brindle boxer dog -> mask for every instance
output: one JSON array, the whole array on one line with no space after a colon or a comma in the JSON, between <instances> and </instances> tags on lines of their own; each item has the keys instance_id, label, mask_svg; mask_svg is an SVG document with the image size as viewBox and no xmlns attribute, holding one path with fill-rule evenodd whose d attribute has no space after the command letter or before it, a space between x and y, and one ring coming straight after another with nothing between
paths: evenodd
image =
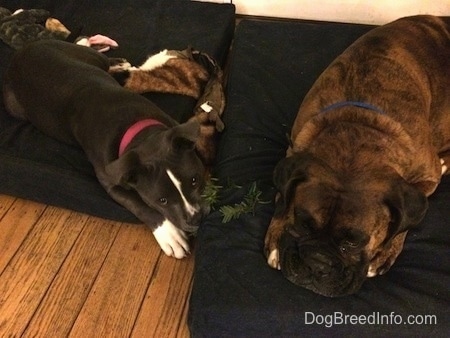
<instances>
[{"instance_id":1,"label":"brindle boxer dog","mask_svg":"<svg viewBox=\"0 0 450 338\"><path fill-rule=\"evenodd\" d=\"M292 129L292 143L285 158L279 162L274 173L274 182L279 192L276 201L276 210L265 238L265 250L270 267L279 269L291 282L326 296L338 296L351 294L359 290L365 279L388 271L401 251L407 232L421 221L427 210L427 197L434 192L450 161L450 19L430 16L417 16L404 18L372 30L349 47L322 73L304 99Z\"/></svg>"}]
</instances>

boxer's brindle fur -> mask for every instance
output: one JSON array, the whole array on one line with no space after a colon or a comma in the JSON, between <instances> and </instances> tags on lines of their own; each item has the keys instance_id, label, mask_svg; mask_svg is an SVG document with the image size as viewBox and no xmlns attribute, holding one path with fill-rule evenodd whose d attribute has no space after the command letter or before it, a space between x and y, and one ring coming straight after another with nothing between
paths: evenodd
<instances>
[{"instance_id":1,"label":"boxer's brindle fur","mask_svg":"<svg viewBox=\"0 0 450 338\"><path fill-rule=\"evenodd\" d=\"M205 184L205 167L197 155L194 143L198 141L200 125L194 120L180 125L143 96L123 88L107 72L110 66L108 58L92 49L60 41L47 40L33 43L16 53L13 57L5 76L3 89L6 108L15 117L28 120L47 135L64 142L81 146L92 164L100 182L109 194L151 228L159 244L166 254L182 259L189 251L188 234L196 231L201 218L209 209L202 201L201 194ZM124 152L119 155L119 145L124 134L140 121L149 122L147 127L140 127L124 145Z\"/></svg>"},{"instance_id":2,"label":"boxer's brindle fur","mask_svg":"<svg viewBox=\"0 0 450 338\"><path fill-rule=\"evenodd\" d=\"M275 169L274 180L278 190L275 213L266 235L265 248L269 265L280 269L291 282L326 296L339 296L356 292L366 278L385 273L392 265L402 249L407 230L415 226L421 221L427 210L427 197L434 192L450 161L450 19L430 16L417 16L402 19L374 29L359 39L342 54L321 74L303 101L291 133L292 145Z\"/></svg>"}]
</instances>

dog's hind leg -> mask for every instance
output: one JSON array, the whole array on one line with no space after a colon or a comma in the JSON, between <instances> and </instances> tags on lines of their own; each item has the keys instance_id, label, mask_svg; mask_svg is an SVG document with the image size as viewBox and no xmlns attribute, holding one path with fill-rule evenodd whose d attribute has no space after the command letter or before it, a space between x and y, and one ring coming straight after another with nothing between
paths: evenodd
<instances>
[{"instance_id":1,"label":"dog's hind leg","mask_svg":"<svg viewBox=\"0 0 450 338\"><path fill-rule=\"evenodd\" d=\"M6 109L10 115L19 119L26 120L25 110L24 109L17 99L15 94L14 93L14 92L9 85L5 83L3 87L3 91L4 103Z\"/></svg>"}]
</instances>

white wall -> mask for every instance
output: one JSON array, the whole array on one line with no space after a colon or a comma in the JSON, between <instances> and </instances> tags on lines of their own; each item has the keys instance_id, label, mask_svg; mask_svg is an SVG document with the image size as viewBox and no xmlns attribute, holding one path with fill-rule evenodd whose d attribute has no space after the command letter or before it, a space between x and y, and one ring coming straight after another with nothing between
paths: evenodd
<instances>
[{"instance_id":1,"label":"white wall","mask_svg":"<svg viewBox=\"0 0 450 338\"><path fill-rule=\"evenodd\" d=\"M205 0L220 3L224 2L228 3L231 2L235 5L238 14L262 16L305 19L346 22L377 24L382 24L404 16L419 14L450 15L450 0L342 0L338 1L328 0L219 0Z\"/></svg>"}]
</instances>

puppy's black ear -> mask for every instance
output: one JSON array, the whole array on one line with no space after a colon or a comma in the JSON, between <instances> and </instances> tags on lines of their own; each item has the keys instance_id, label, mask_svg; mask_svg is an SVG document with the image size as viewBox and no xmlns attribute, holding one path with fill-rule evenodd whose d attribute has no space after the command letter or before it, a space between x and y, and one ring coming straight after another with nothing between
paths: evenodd
<instances>
[{"instance_id":1,"label":"puppy's black ear","mask_svg":"<svg viewBox=\"0 0 450 338\"><path fill-rule=\"evenodd\" d=\"M273 178L275 186L280 194L277 204L276 214L282 212L287 208L290 203L291 198L293 194L293 191L298 183L306 181L308 177L307 169L311 162L312 156L306 153L300 153L285 158L280 161L275 168Z\"/></svg>"},{"instance_id":2,"label":"puppy's black ear","mask_svg":"<svg viewBox=\"0 0 450 338\"><path fill-rule=\"evenodd\" d=\"M195 118L189 121L174 127L167 132L166 136L168 141L172 146L172 150L176 150L175 151L186 148L193 149L198 138L200 134L200 124Z\"/></svg>"},{"instance_id":3,"label":"puppy's black ear","mask_svg":"<svg viewBox=\"0 0 450 338\"><path fill-rule=\"evenodd\" d=\"M389 227L389 231L390 237L407 230L418 224L423 218L428 208L428 202L424 193L413 185L408 183L400 177L392 182L392 186L385 199L385 202L389 209L391 216L391 221Z\"/></svg>"},{"instance_id":4,"label":"puppy's black ear","mask_svg":"<svg viewBox=\"0 0 450 338\"><path fill-rule=\"evenodd\" d=\"M108 164L105 168L105 170L111 182L115 185L119 185L123 187L128 189L134 186L136 182L136 171L140 166L140 162L138 154L134 151L129 151L124 154L114 161Z\"/></svg>"}]
</instances>

